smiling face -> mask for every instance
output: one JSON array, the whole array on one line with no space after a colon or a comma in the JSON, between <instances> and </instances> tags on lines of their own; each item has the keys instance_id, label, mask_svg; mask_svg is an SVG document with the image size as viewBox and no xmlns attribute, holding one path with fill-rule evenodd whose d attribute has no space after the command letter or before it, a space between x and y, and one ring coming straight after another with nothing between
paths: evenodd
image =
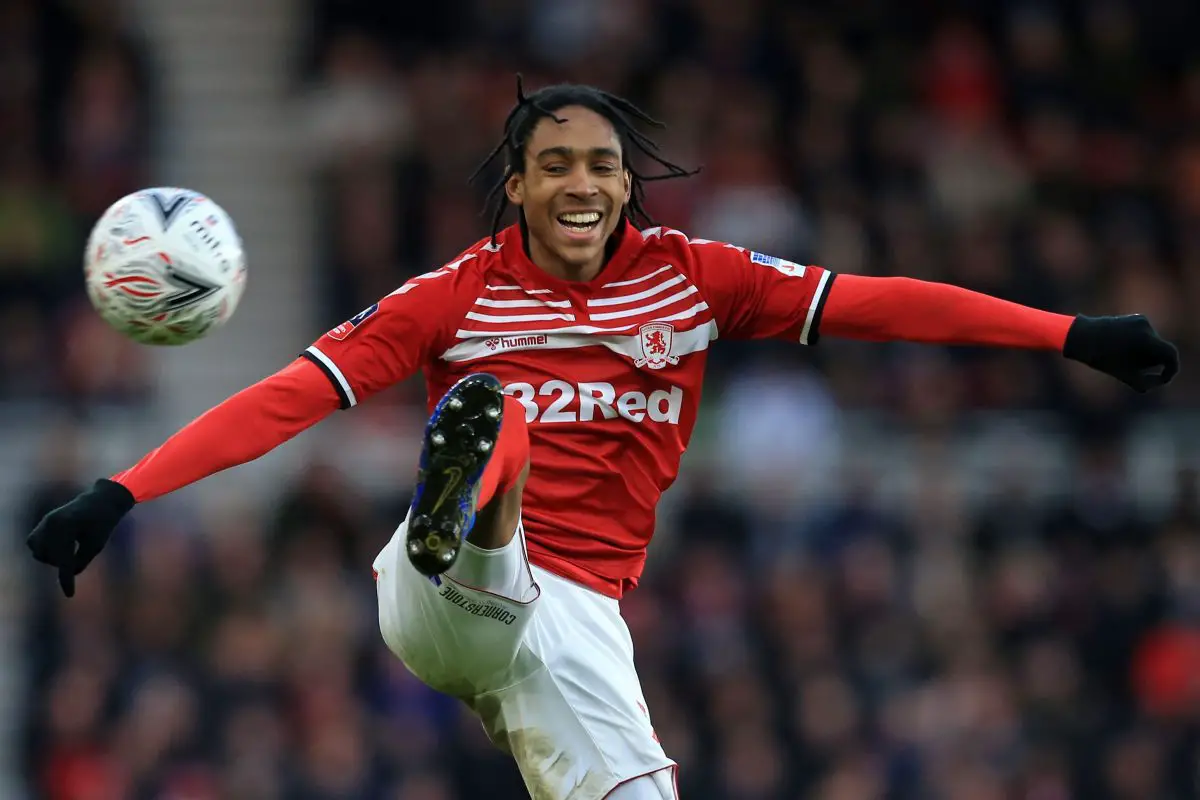
<instances>
[{"instance_id":1,"label":"smiling face","mask_svg":"<svg viewBox=\"0 0 1200 800\"><path fill-rule=\"evenodd\" d=\"M554 276L569 280L589 280L597 275L603 266L607 241L619 223L624 206L630 198L631 176L624 166L621 143L611 123L605 117L583 106L568 106L553 112L563 123L545 117L537 123L526 144L523 172L514 172L505 183L509 201L522 208L529 231L529 250L534 263Z\"/></svg>"}]
</instances>

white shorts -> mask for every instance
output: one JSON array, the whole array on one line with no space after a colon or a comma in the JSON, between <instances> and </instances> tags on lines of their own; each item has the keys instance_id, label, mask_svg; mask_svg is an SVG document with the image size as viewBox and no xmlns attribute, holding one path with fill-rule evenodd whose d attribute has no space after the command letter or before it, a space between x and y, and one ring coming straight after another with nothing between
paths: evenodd
<instances>
[{"instance_id":1,"label":"white shorts","mask_svg":"<svg viewBox=\"0 0 1200 800\"><path fill-rule=\"evenodd\" d=\"M528 563L521 529L508 547L487 552L466 544L453 568L435 581L418 573L404 556L405 521L375 560L381 632L386 643L414 675L432 688L462 699L478 715L492 742L514 757L533 800L602 800L619 785L643 775L675 767L655 737L634 663L632 640L616 601Z\"/></svg>"}]
</instances>

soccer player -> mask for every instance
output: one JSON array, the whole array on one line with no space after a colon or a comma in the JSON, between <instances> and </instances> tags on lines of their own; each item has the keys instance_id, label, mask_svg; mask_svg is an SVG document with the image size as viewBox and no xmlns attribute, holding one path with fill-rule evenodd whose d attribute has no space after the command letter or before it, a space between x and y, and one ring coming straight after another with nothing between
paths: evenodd
<instances>
[{"instance_id":1,"label":"soccer player","mask_svg":"<svg viewBox=\"0 0 1200 800\"><path fill-rule=\"evenodd\" d=\"M1056 352L1114 376L1140 392L1168 383L1178 369L1178 352L1140 316L1092 317L1051 314L945 284L840 274L652 225L642 208L645 181L690 174L661 158L638 126L659 124L623 99L588 86L559 85L526 95L518 84L518 101L488 162L502 153L506 160L491 234L436 271L421 275L321 337L290 365L203 414L131 468L97 484L41 521L27 540L35 558L58 568L63 592L73 595L75 578L101 550L116 524L133 506L268 452L334 411L354 407L388 386L423 370L431 406L411 511L375 561L381 634L392 651L426 684L462 699L481 719L493 742L514 756L532 797L550 800L657 800L675 797L674 764L659 745L645 706L618 600L639 582L660 496L673 481L696 419L708 350L716 339L778 339L812 346L820 336L1018 348ZM627 158L635 150L667 170L663 175L642 175ZM517 224L497 230L507 205L517 207Z\"/></svg>"}]
</instances>

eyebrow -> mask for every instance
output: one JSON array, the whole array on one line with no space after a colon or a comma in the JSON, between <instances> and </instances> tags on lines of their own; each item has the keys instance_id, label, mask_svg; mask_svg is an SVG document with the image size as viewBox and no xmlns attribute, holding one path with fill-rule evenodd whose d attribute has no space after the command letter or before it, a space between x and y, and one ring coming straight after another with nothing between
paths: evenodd
<instances>
[{"instance_id":1,"label":"eyebrow","mask_svg":"<svg viewBox=\"0 0 1200 800\"><path fill-rule=\"evenodd\" d=\"M536 158L541 159L549 157L555 157L570 158L577 152L572 148L564 146L557 146L544 149L537 154ZM592 148L588 151L589 155L594 158L598 157L607 158L620 159L620 152L614 148L608 147L598 147Z\"/></svg>"}]
</instances>

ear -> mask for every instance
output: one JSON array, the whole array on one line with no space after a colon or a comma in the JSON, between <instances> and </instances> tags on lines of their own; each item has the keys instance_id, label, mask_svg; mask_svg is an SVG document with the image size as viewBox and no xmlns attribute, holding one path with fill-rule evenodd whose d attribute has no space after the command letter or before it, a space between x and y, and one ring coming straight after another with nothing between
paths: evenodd
<instances>
[{"instance_id":1,"label":"ear","mask_svg":"<svg viewBox=\"0 0 1200 800\"><path fill-rule=\"evenodd\" d=\"M632 180L632 173L627 169L623 171L624 199L624 205L628 204L631 198Z\"/></svg>"},{"instance_id":2,"label":"ear","mask_svg":"<svg viewBox=\"0 0 1200 800\"><path fill-rule=\"evenodd\" d=\"M524 182L523 175L515 171L510 173L505 182L505 191L509 202L515 206L519 206L523 205Z\"/></svg>"}]
</instances>

